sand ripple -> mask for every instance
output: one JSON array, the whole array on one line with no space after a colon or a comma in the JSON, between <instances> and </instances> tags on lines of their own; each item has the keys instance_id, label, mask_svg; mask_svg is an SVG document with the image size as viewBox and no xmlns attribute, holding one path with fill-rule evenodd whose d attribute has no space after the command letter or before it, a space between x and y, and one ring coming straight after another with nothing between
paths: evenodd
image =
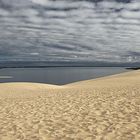
<instances>
[{"instance_id":1,"label":"sand ripple","mask_svg":"<svg viewBox=\"0 0 140 140\"><path fill-rule=\"evenodd\" d=\"M140 71L129 73L127 76L119 75L117 77L113 77L96 80L85 81L85 82L78 83L61 87L53 86L47 86L40 84L22 83L20 84L16 83L16 87L12 84L0 84L0 105L0 140L140 140L140 85L139 87L140 79ZM117 82L118 80L123 82ZM107 86L110 84L111 86Z\"/></svg>"}]
</instances>

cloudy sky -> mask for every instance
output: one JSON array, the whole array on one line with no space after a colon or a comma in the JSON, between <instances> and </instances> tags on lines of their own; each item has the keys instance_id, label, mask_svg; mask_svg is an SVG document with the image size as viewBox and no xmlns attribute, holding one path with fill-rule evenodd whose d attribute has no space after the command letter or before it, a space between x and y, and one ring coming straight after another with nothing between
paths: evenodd
<instances>
[{"instance_id":1,"label":"cloudy sky","mask_svg":"<svg viewBox=\"0 0 140 140\"><path fill-rule=\"evenodd\" d=\"M28 60L62 61L71 62L80 61L89 61L118 62L122 63L123 62L140 62L140 1L138 0L78 0L0 0L0 61L19 60Z\"/></svg>"}]
</instances>

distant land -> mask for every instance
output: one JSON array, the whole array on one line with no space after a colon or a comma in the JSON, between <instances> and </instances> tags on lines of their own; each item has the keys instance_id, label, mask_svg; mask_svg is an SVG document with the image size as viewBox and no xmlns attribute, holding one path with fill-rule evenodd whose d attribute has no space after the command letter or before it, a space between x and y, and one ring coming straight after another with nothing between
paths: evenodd
<instances>
[{"instance_id":1,"label":"distant land","mask_svg":"<svg viewBox=\"0 0 140 140\"><path fill-rule=\"evenodd\" d=\"M127 68L125 69L132 70L139 70L140 68L140 67L129 67L131 68Z\"/></svg>"},{"instance_id":2,"label":"distant land","mask_svg":"<svg viewBox=\"0 0 140 140\"><path fill-rule=\"evenodd\" d=\"M98 61L94 62L84 62L86 61L78 62L64 62L60 61L62 62L54 61L53 62L47 61L0 61L0 69L7 68L39 68L56 67L126 67L126 69L134 69L132 70L140 69L140 63L122 63L106 62L102 62Z\"/></svg>"}]
</instances>

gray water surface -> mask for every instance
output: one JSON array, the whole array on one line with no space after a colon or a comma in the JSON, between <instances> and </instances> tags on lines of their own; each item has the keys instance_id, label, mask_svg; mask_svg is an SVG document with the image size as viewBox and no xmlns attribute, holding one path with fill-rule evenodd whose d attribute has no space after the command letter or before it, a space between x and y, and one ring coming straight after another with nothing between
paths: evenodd
<instances>
[{"instance_id":1,"label":"gray water surface","mask_svg":"<svg viewBox=\"0 0 140 140\"><path fill-rule=\"evenodd\" d=\"M1 69L0 72L0 82L30 82L45 83L52 84L61 85L74 82L83 80L92 79L109 75L116 74L128 71L124 68L116 67L53 67L51 68L13 68Z\"/></svg>"}]
</instances>

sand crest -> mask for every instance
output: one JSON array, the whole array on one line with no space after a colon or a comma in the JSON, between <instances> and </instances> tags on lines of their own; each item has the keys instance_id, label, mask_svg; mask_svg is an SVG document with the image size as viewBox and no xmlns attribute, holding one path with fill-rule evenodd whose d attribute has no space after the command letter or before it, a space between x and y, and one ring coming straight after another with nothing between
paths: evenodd
<instances>
[{"instance_id":1,"label":"sand crest","mask_svg":"<svg viewBox=\"0 0 140 140\"><path fill-rule=\"evenodd\" d=\"M88 80L74 83L62 86L44 84L30 83L4 83L0 84L0 140L140 140L140 71L133 71L126 73L100 78L93 80Z\"/></svg>"}]
</instances>

